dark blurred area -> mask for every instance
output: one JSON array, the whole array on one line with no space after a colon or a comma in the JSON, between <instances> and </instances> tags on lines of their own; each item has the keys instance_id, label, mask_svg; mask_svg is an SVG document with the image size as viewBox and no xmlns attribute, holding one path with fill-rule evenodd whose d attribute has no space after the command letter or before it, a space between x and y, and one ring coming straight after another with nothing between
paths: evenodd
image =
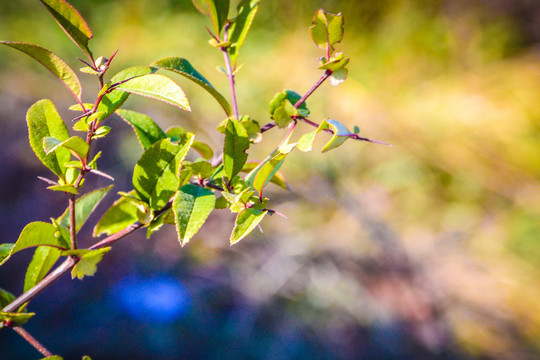
<instances>
[{"instance_id":1,"label":"dark blurred area","mask_svg":"<svg viewBox=\"0 0 540 360\"><path fill-rule=\"evenodd\" d=\"M370 1L320 0L298 1L263 1L238 61L245 64L237 76L240 112L254 116L262 124L268 123L267 104L275 93L288 88L304 94L320 76L316 68L321 53L312 43L307 29L316 8L345 15L345 39L337 48L351 58L348 81L335 88L325 84L308 102L314 122L330 116L350 126L359 125L362 135L392 143L392 147L350 141L326 154L318 153L324 141L322 134L312 153L293 153L281 169L292 191L269 187L270 207L288 216L287 220L275 215L262 221L263 234L256 232L232 248L227 244L235 219L229 212L216 211L189 245L181 249L172 226L147 239L143 231L121 241L104 257L95 276L79 281L64 277L30 303L30 310L38 314L24 327L52 351L69 359L79 359L85 354L98 359L540 359L540 89L540 2L536 0L392 0ZM73 116L69 94L46 70L14 50L0 48L0 218L4 242L15 242L26 223L59 216L68 204L64 197L50 191L36 176L49 176L29 147L24 113L37 99L51 98L67 123ZM110 73L170 56L184 56L228 98L226 78L215 69L223 64L221 54L207 44L209 20L197 12L188 0L72 0L95 33L90 45L97 57L119 51ZM49 48L77 69L80 53L36 0L0 1L0 39L33 43ZM184 79L175 77L189 97L193 112L188 114L165 104L131 96L124 107L146 113L164 128L180 124L219 151L222 135L214 129L223 119L219 106L206 93ZM142 152L131 129L115 116L107 122L112 134L96 144L103 153L99 168L115 177L115 188L81 231L81 245L92 245L92 227L119 191L130 191L132 168ZM17 254L0 268L0 287L20 295L31 249ZM13 331L0 330L0 359L37 359L40 355ZM265 134L264 142L249 149L253 159L261 159L278 144L284 134L275 129ZM90 101L97 88L94 78L82 74L84 100ZM89 175L85 191L109 185L110 181ZM312 130L299 125L298 134Z\"/></svg>"}]
</instances>

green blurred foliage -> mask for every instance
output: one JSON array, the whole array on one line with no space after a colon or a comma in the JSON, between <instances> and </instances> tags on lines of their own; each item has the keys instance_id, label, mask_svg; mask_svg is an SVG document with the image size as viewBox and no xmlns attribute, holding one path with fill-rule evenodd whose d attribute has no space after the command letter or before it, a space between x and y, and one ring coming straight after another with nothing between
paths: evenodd
<instances>
[{"instance_id":1,"label":"green blurred foliage","mask_svg":"<svg viewBox=\"0 0 540 360\"><path fill-rule=\"evenodd\" d=\"M312 45L307 29L316 8L345 13L345 39L337 48L351 58L348 80L337 88L325 86L307 101L316 122L330 116L349 126L359 125L362 135L389 142L393 147L351 142L325 155L294 153L282 169L293 192L276 189L269 197L283 200L273 207L288 216L288 222L276 216L266 222L265 233L277 255L270 259L255 256L248 263L229 265L243 282L238 288L257 300L277 294L297 300L287 309L316 327L318 312L341 310L363 324L391 317L423 326L435 318L445 323L458 345L474 356L514 358L540 352L540 286L538 282L540 257L540 61L533 45L539 43L522 24L518 12L483 1L466 2L446 1L282 1L262 1L261 9L237 61L244 64L237 77L240 112L267 123L267 104L274 94L287 87L303 94L318 77L317 58L323 55ZM74 5L85 15L96 37L91 42L94 54L106 56L119 49L113 72L132 65L146 64L167 56L184 56L223 93L227 93L226 78L214 69L221 64L221 54L206 43L209 37L204 28L211 23L192 8L190 1L132 1L73 1ZM75 67L75 57L82 56L35 1L0 2L0 39L32 42L50 48ZM149 114L164 127L180 124L215 146L222 138L214 129L223 119L218 103L190 83L177 78L188 94L194 112L188 115L144 100L130 99L127 106ZM12 51L0 49L0 83L3 97L16 96L27 103L46 95L69 107L66 92L39 68ZM183 249L172 248L174 235L157 238L152 246L166 258L183 251L199 263L218 261L228 242L217 229L230 226L230 219L217 217L210 228ZM250 153L261 158L279 142L278 129L264 135L273 141L250 148ZM129 168L136 160L134 136L126 134L120 145ZM313 259L322 253L333 254L345 262L297 264L291 255ZM294 286L280 286L279 274L294 279L295 266L310 268L310 272ZM237 251L251 251L249 242L263 242L256 236L237 246ZM387 270L403 262L407 264L407 276ZM438 346L429 329L420 341ZM323 134L314 147L320 150L325 140ZM34 87L35 81L48 86ZM312 130L299 125L300 131Z\"/></svg>"}]
</instances>

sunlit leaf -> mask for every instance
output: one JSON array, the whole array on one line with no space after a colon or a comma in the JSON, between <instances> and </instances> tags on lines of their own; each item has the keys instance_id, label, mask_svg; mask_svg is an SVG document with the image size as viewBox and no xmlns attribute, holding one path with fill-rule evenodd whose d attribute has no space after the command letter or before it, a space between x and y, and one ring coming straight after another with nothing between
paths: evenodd
<instances>
[{"instance_id":1,"label":"sunlit leaf","mask_svg":"<svg viewBox=\"0 0 540 360\"><path fill-rule=\"evenodd\" d=\"M73 41L85 52L92 58L92 54L88 46L88 42L93 36L92 32L83 18L75 8L66 1L62 0L40 0L40 1L55 19L60 26Z\"/></svg>"},{"instance_id":2,"label":"sunlit leaf","mask_svg":"<svg viewBox=\"0 0 540 360\"><path fill-rule=\"evenodd\" d=\"M54 173L61 178L65 177L66 168L62 165L70 160L71 156L67 149L62 149L50 154L46 154L43 148L43 139L46 137L52 137L62 141L69 139L68 129L60 117L53 103L49 100L40 100L30 107L26 115L29 132L29 136L30 144L33 150L42 163Z\"/></svg>"},{"instance_id":3,"label":"sunlit leaf","mask_svg":"<svg viewBox=\"0 0 540 360\"><path fill-rule=\"evenodd\" d=\"M30 56L47 68L50 72L60 80L77 99L80 99L82 91L80 81L75 73L63 60L50 51L46 49L36 45L16 42L0 41L0 44L6 45L18 50Z\"/></svg>"},{"instance_id":4,"label":"sunlit leaf","mask_svg":"<svg viewBox=\"0 0 540 360\"><path fill-rule=\"evenodd\" d=\"M272 118L273 118L275 112L279 107L283 106L283 104L287 99L293 106L301 99L301 95L292 90L285 89L281 92L276 94L272 100L269 105L269 111ZM307 107L306 102L303 102L298 108L298 115L306 117L310 115L310 111Z\"/></svg>"},{"instance_id":5,"label":"sunlit leaf","mask_svg":"<svg viewBox=\"0 0 540 360\"><path fill-rule=\"evenodd\" d=\"M313 18L311 27L309 28L312 39L319 48L333 50L333 46L337 43L341 42L344 33L343 26L343 17L341 13L336 15L324 12L322 9L317 9Z\"/></svg>"},{"instance_id":6,"label":"sunlit leaf","mask_svg":"<svg viewBox=\"0 0 540 360\"><path fill-rule=\"evenodd\" d=\"M225 172L230 180L241 171L248 157L246 150L249 148L250 142L246 131L242 124L237 120L233 118L228 118L226 125L223 161Z\"/></svg>"},{"instance_id":7,"label":"sunlit leaf","mask_svg":"<svg viewBox=\"0 0 540 360\"><path fill-rule=\"evenodd\" d=\"M157 74L149 74L142 76L136 77L118 86L118 89L130 93L165 102L169 104L180 108L187 111L190 111L190 105L182 89L171 79L165 76Z\"/></svg>"},{"instance_id":8,"label":"sunlit leaf","mask_svg":"<svg viewBox=\"0 0 540 360\"><path fill-rule=\"evenodd\" d=\"M137 212L137 205L136 205L126 197L122 197L112 204L112 205L101 218L94 228L92 236L97 237L102 234L111 235L138 221Z\"/></svg>"},{"instance_id":9,"label":"sunlit leaf","mask_svg":"<svg viewBox=\"0 0 540 360\"><path fill-rule=\"evenodd\" d=\"M282 173L278 171L276 172L275 172L270 181L272 183L276 184L276 185L285 189L289 189L289 186L288 186ZM261 163L255 162L246 162L242 170L242 172L249 173L259 165Z\"/></svg>"},{"instance_id":10,"label":"sunlit leaf","mask_svg":"<svg viewBox=\"0 0 540 360\"><path fill-rule=\"evenodd\" d=\"M76 221L76 232L80 229L105 196L111 189L114 185L111 185L104 188L98 189L91 192L85 194L76 200L75 209ZM69 209L66 209L60 217L56 219L57 223L64 227L69 228Z\"/></svg>"},{"instance_id":11,"label":"sunlit leaf","mask_svg":"<svg viewBox=\"0 0 540 360\"><path fill-rule=\"evenodd\" d=\"M247 208L238 213L235 223L235 226L231 235L230 242L231 246L235 244L251 233L257 225L261 222L265 215L266 215L267 211L250 208Z\"/></svg>"},{"instance_id":12,"label":"sunlit leaf","mask_svg":"<svg viewBox=\"0 0 540 360\"><path fill-rule=\"evenodd\" d=\"M320 131L329 128L333 128L334 134L330 140L325 145L322 150L323 153L329 151L342 145L346 140L350 138L350 135L355 135L347 129L345 125L336 120L328 119L320 125L318 131Z\"/></svg>"},{"instance_id":13,"label":"sunlit leaf","mask_svg":"<svg viewBox=\"0 0 540 360\"><path fill-rule=\"evenodd\" d=\"M181 75L191 80L199 85L214 97L227 114L228 116L232 115L231 107L229 103L210 83L210 82L191 65L188 60L177 57L169 57L157 61L151 64L151 66L171 71Z\"/></svg>"},{"instance_id":14,"label":"sunlit leaf","mask_svg":"<svg viewBox=\"0 0 540 360\"><path fill-rule=\"evenodd\" d=\"M3 259L0 263L1 266L3 264L8 260L10 256L19 251L27 248L47 245L60 248L69 248L69 245L64 241L62 237L56 237L56 229L50 224L42 222L33 222L26 225L14 246L9 246L12 244L2 244L4 245L1 252ZM5 253L7 249L9 249L9 253Z\"/></svg>"},{"instance_id":15,"label":"sunlit leaf","mask_svg":"<svg viewBox=\"0 0 540 360\"><path fill-rule=\"evenodd\" d=\"M207 0L208 5L209 13L211 19L217 36L220 34L226 22L228 17L229 7L229 0Z\"/></svg>"},{"instance_id":16,"label":"sunlit leaf","mask_svg":"<svg viewBox=\"0 0 540 360\"><path fill-rule=\"evenodd\" d=\"M116 112L122 119L132 126L140 143L144 150L148 148L154 143L167 137L163 131L151 118L144 114L129 110L119 109Z\"/></svg>"},{"instance_id":17,"label":"sunlit leaf","mask_svg":"<svg viewBox=\"0 0 540 360\"><path fill-rule=\"evenodd\" d=\"M66 185L53 185L46 188L53 191L55 191L64 192L76 195L78 194L78 192L77 188L73 185L68 184Z\"/></svg>"},{"instance_id":18,"label":"sunlit leaf","mask_svg":"<svg viewBox=\"0 0 540 360\"><path fill-rule=\"evenodd\" d=\"M32 317L36 314L34 313L17 313L0 311L0 322L8 321L14 323L12 324L21 325L25 323Z\"/></svg>"},{"instance_id":19,"label":"sunlit leaf","mask_svg":"<svg viewBox=\"0 0 540 360\"><path fill-rule=\"evenodd\" d=\"M212 158L214 154L212 148L211 150L210 146L202 142L196 141L194 141L192 145L192 149L193 149L199 153L203 158L208 160Z\"/></svg>"},{"instance_id":20,"label":"sunlit leaf","mask_svg":"<svg viewBox=\"0 0 540 360\"><path fill-rule=\"evenodd\" d=\"M145 151L135 166L133 177L133 183L135 191L141 200L149 203L152 209L157 210L163 207L175 193L178 188L179 182L177 174L186 155L189 150L194 139L193 134L188 134L180 144L172 144L169 139L160 140Z\"/></svg>"},{"instance_id":21,"label":"sunlit leaf","mask_svg":"<svg viewBox=\"0 0 540 360\"><path fill-rule=\"evenodd\" d=\"M231 46L227 49L230 55L233 66L235 66L240 47L241 47L250 28L259 6L259 0L241 0L237 7L238 14L232 23L229 30L229 41L231 42Z\"/></svg>"},{"instance_id":22,"label":"sunlit leaf","mask_svg":"<svg viewBox=\"0 0 540 360\"><path fill-rule=\"evenodd\" d=\"M180 244L183 246L188 243L191 238L195 235L204 223L209 215L214 210L215 204L215 195L211 190L190 184L186 184L180 188L175 197L172 208L176 219L176 226Z\"/></svg>"},{"instance_id":23,"label":"sunlit leaf","mask_svg":"<svg viewBox=\"0 0 540 360\"><path fill-rule=\"evenodd\" d=\"M15 300L15 296L6 290L0 288L0 309L2 309L9 304L14 300Z\"/></svg>"},{"instance_id":24,"label":"sunlit leaf","mask_svg":"<svg viewBox=\"0 0 540 360\"><path fill-rule=\"evenodd\" d=\"M61 250L52 247L46 246L39 246L36 250L30 263L27 268L24 283L24 287L23 291L26 292L40 281L42 280L59 258L61 254Z\"/></svg>"},{"instance_id":25,"label":"sunlit leaf","mask_svg":"<svg viewBox=\"0 0 540 360\"><path fill-rule=\"evenodd\" d=\"M76 276L78 279L82 279L86 276L93 276L97 270L97 265L102 259L103 255L112 249L109 247L93 250L82 249L61 251L63 256L75 256L79 257L79 260L72 270L72 278L73 280Z\"/></svg>"},{"instance_id":26,"label":"sunlit leaf","mask_svg":"<svg viewBox=\"0 0 540 360\"><path fill-rule=\"evenodd\" d=\"M84 159L89 150L89 146L82 138L75 136L67 139L63 141L61 141L52 137L47 137L43 138L43 147L47 155L57 150L60 146L70 151L74 155L80 159Z\"/></svg>"}]
</instances>

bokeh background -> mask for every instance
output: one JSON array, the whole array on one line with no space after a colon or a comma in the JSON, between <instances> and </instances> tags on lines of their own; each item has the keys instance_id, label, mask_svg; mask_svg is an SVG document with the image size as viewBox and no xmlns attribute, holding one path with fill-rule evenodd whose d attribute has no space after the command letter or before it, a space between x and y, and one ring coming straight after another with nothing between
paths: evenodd
<instances>
[{"instance_id":1,"label":"bokeh background","mask_svg":"<svg viewBox=\"0 0 540 360\"><path fill-rule=\"evenodd\" d=\"M216 212L189 245L180 249L173 227L165 229L147 240L142 232L121 241L104 258L95 276L82 281L63 278L30 303L37 315L25 328L54 352L73 360L87 354L99 359L540 359L540 27L540 3L535 0L379 0L308 0L304 1L264 0L238 61L245 64L237 76L240 112L268 123L267 104L274 94L288 87L302 94L321 76L316 68L321 52L312 43L307 30L315 9L344 13L346 24L345 40L337 48L351 58L348 81L334 88L327 83L308 100L314 122L330 117L361 129L361 135L389 142L393 147L351 141L327 154L319 154L324 134L312 153L293 153L281 169L292 191L270 186L271 207L287 215L288 220L275 216L263 220L264 234L256 233L231 248L227 243L234 219L228 212ZM30 105L43 97L53 100L66 120L72 118L70 94L45 70L18 52L0 47L0 226L3 242L14 242L26 223L60 215L68 202L50 191L35 177L48 175L28 146L25 113ZM215 69L223 64L221 54L207 44L209 20L194 10L189 0L72 0L96 34L90 45L97 56L119 51L110 73L172 55L185 57L222 92L227 94L227 79ZM0 1L0 39L35 43L52 49L76 68L80 53L36 0ZM133 95L124 107L147 113L164 128L180 124L217 149L223 138L214 129L224 116L213 98L181 77L176 78L191 99L192 114ZM132 167L142 152L130 128L118 118L107 120L114 134L97 142L104 153L100 168L115 177L115 191L129 191ZM0 269L0 287L19 295L32 251L19 253ZM37 359L40 355L12 331L0 331L0 359ZM253 159L262 159L284 135L275 128L265 134L264 142L249 149ZM99 217L93 216L81 235L82 244L92 245L91 226ZM94 79L81 74L89 101L97 89ZM105 179L88 177L87 189L108 185ZM311 130L301 125L299 133Z\"/></svg>"}]
</instances>

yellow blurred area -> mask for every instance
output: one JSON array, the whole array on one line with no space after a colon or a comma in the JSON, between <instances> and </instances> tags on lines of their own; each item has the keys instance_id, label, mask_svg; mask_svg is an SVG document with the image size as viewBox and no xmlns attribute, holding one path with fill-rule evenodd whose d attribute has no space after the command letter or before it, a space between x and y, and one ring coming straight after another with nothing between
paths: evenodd
<instances>
[{"instance_id":1,"label":"yellow blurred area","mask_svg":"<svg viewBox=\"0 0 540 360\"><path fill-rule=\"evenodd\" d=\"M321 53L312 43L307 30L313 10L327 6L333 11L343 11L346 20L344 41L337 48L351 58L348 80L336 88L326 84L306 102L316 123L328 117L361 129L360 135L388 142L392 147L349 140L335 151L319 154L328 134L320 134L312 153L293 153L281 170L293 191L269 188L270 207L287 215L288 220L275 216L263 222L264 234L249 237L231 251L247 258L242 264L231 265L239 279L239 289L258 302L278 294L288 298L305 298L316 309L339 309L362 325L396 319L410 324L420 343L436 352L443 343L453 341L471 356L499 359L528 359L540 354L540 131L540 37L526 42L517 16L480 1L384 1L377 5L367 1L310 1L303 4L264 1L238 60L244 64L237 77L240 113L250 114L263 125L270 121L267 106L274 94L288 87L302 94L321 76L316 67ZM227 79L214 68L223 64L221 54L207 44L209 20L192 10L188 1L144 1L72 1L87 17L96 37L91 41L97 55L108 55L119 49L113 72L128 66L145 64L167 56L184 56L228 98ZM193 111L190 115L144 99L130 99L126 106L149 114L164 128L177 123L196 133L215 148L223 141L215 128L224 117L212 98L184 79L175 78L187 92ZM68 94L40 69L18 55L0 48L1 97L14 96L27 104L41 97L52 97L65 107L70 106ZM226 249L232 219L226 214L218 214L186 248L178 250L173 230L157 237L150 246L165 258L187 256L203 263L217 261ZM56 53L71 60L80 55L43 11L23 20L12 7L0 16L1 39L31 42L54 48ZM249 150L254 160L260 160L279 143L285 133L277 128L266 133L263 142ZM128 162L137 160L132 133L125 132L119 146ZM270 253L253 251L251 243L272 247ZM44 32L28 31L26 21L35 21ZM301 124L295 131L295 137L313 129ZM86 95L90 98L95 86L88 77ZM52 85L34 88L34 80ZM26 0L24 9L36 7ZM320 264L314 259L330 256ZM49 94L52 86L59 93Z\"/></svg>"}]
</instances>

